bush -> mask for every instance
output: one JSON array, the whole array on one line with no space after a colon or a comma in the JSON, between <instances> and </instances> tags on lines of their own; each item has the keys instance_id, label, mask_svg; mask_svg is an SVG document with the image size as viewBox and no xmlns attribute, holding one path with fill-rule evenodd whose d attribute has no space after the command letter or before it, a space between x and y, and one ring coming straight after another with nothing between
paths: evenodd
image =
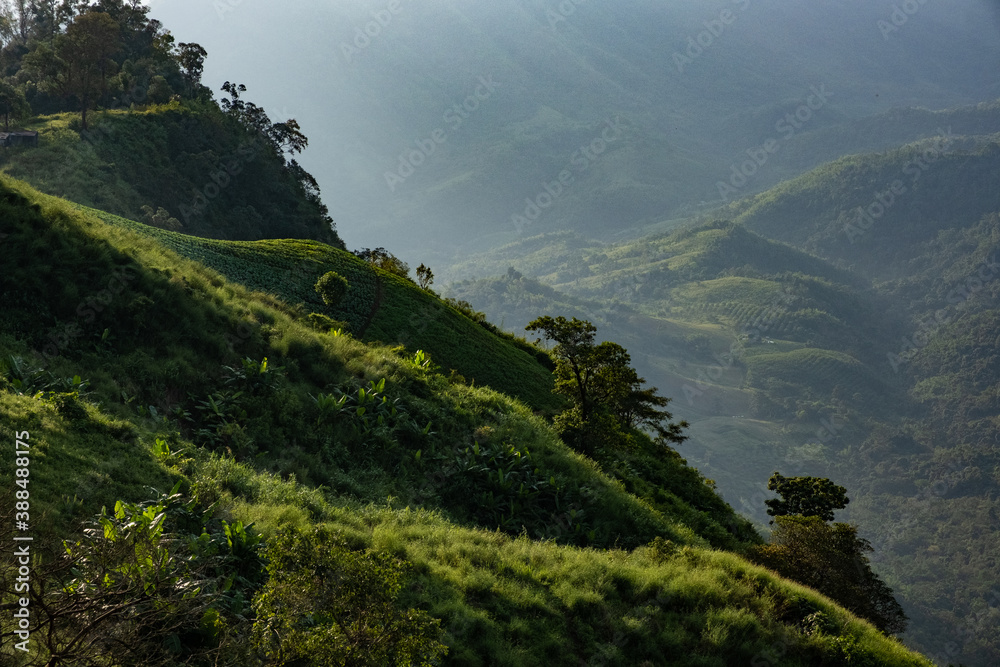
<instances>
[{"instance_id":1,"label":"bush","mask_svg":"<svg viewBox=\"0 0 1000 667\"><path fill-rule=\"evenodd\" d=\"M318 313L311 313L307 316L306 320L311 327L316 330L325 333L336 330L347 331L350 325L346 322L335 320L325 315Z\"/></svg>"},{"instance_id":2,"label":"bush","mask_svg":"<svg viewBox=\"0 0 1000 667\"><path fill-rule=\"evenodd\" d=\"M348 281L341 275L333 271L329 271L318 280L315 286L315 290L321 297L326 305L331 307L335 307L342 301L348 290L349 286Z\"/></svg>"}]
</instances>

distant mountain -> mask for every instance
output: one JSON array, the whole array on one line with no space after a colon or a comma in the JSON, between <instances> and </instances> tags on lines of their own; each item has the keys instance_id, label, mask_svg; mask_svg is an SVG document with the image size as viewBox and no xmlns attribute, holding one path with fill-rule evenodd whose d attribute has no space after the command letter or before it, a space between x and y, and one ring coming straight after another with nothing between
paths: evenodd
<instances>
[{"instance_id":1,"label":"distant mountain","mask_svg":"<svg viewBox=\"0 0 1000 667\"><path fill-rule=\"evenodd\" d=\"M1000 169L1000 136L970 137L948 133L878 154L849 156L823 166L761 194L735 203L728 212L738 221L769 237L787 242L879 280L910 276L923 269L917 259L926 255L927 246L945 229L975 225L983 216L1000 210L1000 188L995 187Z\"/></svg>"},{"instance_id":2,"label":"distant mountain","mask_svg":"<svg viewBox=\"0 0 1000 667\"><path fill-rule=\"evenodd\" d=\"M595 236L687 214L703 202L721 201L718 185L772 139L778 150L772 163L759 165L740 197L842 154L920 139L929 129L918 119L862 121L900 107L948 108L1000 98L995 72L1000 64L1000 41L994 4L985 0L916 4L910 14L893 1L829 0L800 5L774 0L555 3L544 0L513 0L497 4L462 2L430 5L302 2L276 10L261 4L177 0L154 5L154 15L210 50L205 82L242 81L274 117L297 117L312 143L302 163L316 175L345 240L352 246L374 246L391 237L404 259L448 264L468 252L506 243L522 235L570 228Z\"/></svg>"}]
</instances>

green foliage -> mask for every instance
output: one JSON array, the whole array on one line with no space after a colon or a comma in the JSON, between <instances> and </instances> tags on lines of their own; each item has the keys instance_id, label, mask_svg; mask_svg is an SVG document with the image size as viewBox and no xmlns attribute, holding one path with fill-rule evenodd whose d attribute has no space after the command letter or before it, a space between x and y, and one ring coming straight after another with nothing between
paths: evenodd
<instances>
[{"instance_id":1,"label":"green foliage","mask_svg":"<svg viewBox=\"0 0 1000 667\"><path fill-rule=\"evenodd\" d=\"M354 254L371 265L403 278L409 280L409 269L408 265L383 247L379 247L374 249L367 248L354 251Z\"/></svg>"},{"instance_id":2,"label":"green foliage","mask_svg":"<svg viewBox=\"0 0 1000 667\"><path fill-rule=\"evenodd\" d=\"M471 320L480 324L487 322L485 313L478 311L467 301L446 297L443 301L460 312Z\"/></svg>"},{"instance_id":3,"label":"green foliage","mask_svg":"<svg viewBox=\"0 0 1000 667\"><path fill-rule=\"evenodd\" d=\"M429 290L434 280L434 275L430 268L423 264L421 264L416 268L417 282L422 289Z\"/></svg>"},{"instance_id":4,"label":"green foliage","mask_svg":"<svg viewBox=\"0 0 1000 667\"><path fill-rule=\"evenodd\" d=\"M0 115L4 120L4 130L9 132L11 121L15 121L23 120L31 115L31 109L26 100L23 91L18 88L8 80L0 80Z\"/></svg>"},{"instance_id":5,"label":"green foliage","mask_svg":"<svg viewBox=\"0 0 1000 667\"><path fill-rule=\"evenodd\" d=\"M87 116L88 109L106 89L108 76L115 73L118 64L110 57L119 49L120 26L109 14L102 12L87 12L77 17L66 29L56 42L58 55L65 69L57 74L55 85L61 94L75 96L79 102L82 114L81 125L83 130L88 129Z\"/></svg>"},{"instance_id":6,"label":"green foliage","mask_svg":"<svg viewBox=\"0 0 1000 667\"><path fill-rule=\"evenodd\" d=\"M338 306L347 293L349 288L347 279L333 271L329 271L319 278L315 286L315 291L319 294L323 301L327 306L334 307Z\"/></svg>"},{"instance_id":7,"label":"green foliage","mask_svg":"<svg viewBox=\"0 0 1000 667\"><path fill-rule=\"evenodd\" d=\"M92 206L136 220L144 220L143 207L155 202L157 209L166 209L186 233L215 238L245 239L276 238L312 238L343 247L320 202L307 192L264 139L226 121L219 108L194 102L172 103L140 111L108 111L94 114L86 131L74 131L67 125L68 115L43 117L28 127L40 132L40 147L31 151L6 151L2 157L3 170L44 190L65 196L77 203Z\"/></svg>"},{"instance_id":8,"label":"green foliage","mask_svg":"<svg viewBox=\"0 0 1000 667\"><path fill-rule=\"evenodd\" d=\"M370 549L414 562L413 584L400 589L395 610L421 609L440 621L453 660L486 664L502 655L511 664L574 664L608 655L628 665L659 660L665 653L691 656L691 664L749 660L785 635L777 609L795 588L729 554L711 552L704 547L732 545L724 533L732 514L700 478L677 459L645 476L678 493L649 504L587 459L570 452L526 405L486 388L451 384L413 352L315 332L303 323L303 310L237 285L129 231L16 186L32 198L1 199L5 265L33 267L0 278L0 287L10 296L1 318L0 353L45 362L55 377L89 376L91 394L75 401L80 413L67 416L53 404L0 391L3 437L13 442L15 429L30 428L39 453L32 469L33 503L49 520L38 528L66 537L77 514L122 500L124 506L146 497L143 484L171 487L170 477L186 476L203 504L215 504L229 524L209 524L207 550L244 553L253 538L240 537L239 522L254 523L268 540L284 525L332 524L356 554ZM242 620L250 588L184 621L198 639L181 647L222 648L218 663L253 665ZM922 664L817 597L817 605L839 621L840 632L864 638L884 664ZM372 271L387 284L385 302L412 305L388 312L385 317L407 317L414 304L436 303L419 288L398 289L403 279ZM461 482L472 492L474 480L499 500L479 517L467 493L447 501L449 484ZM815 664L831 652L811 639L795 638L789 650L801 664ZM37 352L50 342L51 322L77 323L80 329L50 358ZM230 563L206 576L203 590L222 588L243 567ZM471 337L489 333L444 307L442 321ZM659 536L677 546L674 557L647 557L640 547ZM201 542L201 524L171 530L168 515L162 537L169 554L176 535L192 535ZM112 293L107 283L117 267L129 267L126 288ZM556 537L544 542L515 538L495 529L506 531ZM500 366L507 358L484 349L480 362ZM465 464L463 476L438 462L449 456ZM160 418L136 413L135 405L155 406ZM200 446L212 436L222 444L214 455ZM301 289L311 292L318 270L301 279ZM81 303L93 311L93 322L76 313ZM556 516L538 511L559 502ZM509 357L522 349L502 343ZM568 549L566 543L586 544L588 549ZM626 463L650 462L637 454ZM372 433L362 437L365 416Z\"/></svg>"},{"instance_id":9,"label":"green foliage","mask_svg":"<svg viewBox=\"0 0 1000 667\"><path fill-rule=\"evenodd\" d=\"M588 453L622 446L628 441L627 430L644 427L654 430L663 440L678 443L686 439L681 433L687 422L671 423L671 413L660 409L669 403L669 399L656 395L656 388L643 389L645 382L630 365L632 359L621 345L609 342L594 344L596 328L589 322L572 318L543 316L529 323L526 330L541 331L547 339L557 342L553 352L557 359L555 391L569 397L574 403L573 410L563 416L559 424L562 432L574 446Z\"/></svg>"},{"instance_id":10,"label":"green foliage","mask_svg":"<svg viewBox=\"0 0 1000 667\"><path fill-rule=\"evenodd\" d=\"M160 207L154 212L151 206L145 205L141 209L144 215L144 219L146 223L152 226L171 231L179 231L182 227L181 223L164 208Z\"/></svg>"},{"instance_id":11,"label":"green foliage","mask_svg":"<svg viewBox=\"0 0 1000 667\"><path fill-rule=\"evenodd\" d=\"M907 617L893 595L893 591L872 571L866 553L873 551L871 543L857 536L857 528L851 524L837 523L830 526L817 516L778 515L770 544L754 547L750 553L751 558L789 578L798 581L823 593L857 615L868 620L886 634L900 634L906 630Z\"/></svg>"},{"instance_id":12,"label":"green foliage","mask_svg":"<svg viewBox=\"0 0 1000 667\"><path fill-rule=\"evenodd\" d=\"M142 503L117 501L112 515L102 511L78 541L64 543L64 552L53 560L39 561L43 586L30 589L38 631L38 657L47 656L50 662L69 661L101 662L108 665L162 665L210 662L235 651L228 634L244 625L250 598L263 580L263 563L258 552L260 537L244 524L213 521L210 512L178 493L180 481L170 493Z\"/></svg>"},{"instance_id":13,"label":"green foliage","mask_svg":"<svg viewBox=\"0 0 1000 667\"><path fill-rule=\"evenodd\" d=\"M403 564L388 555L366 550L362 552L350 550L342 539L328 531L319 529L310 533L283 532L270 541L267 552L269 579L254 602L255 620L251 640L269 663L294 664L303 661L317 665L353 665L379 667L386 665L433 665L449 651L443 643L440 622L421 610L403 608L398 600L404 573Z\"/></svg>"},{"instance_id":14,"label":"green foliage","mask_svg":"<svg viewBox=\"0 0 1000 667\"><path fill-rule=\"evenodd\" d=\"M813 477L798 477L786 478L776 471L768 481L768 490L776 491L782 498L765 500L768 515L777 517L788 516L816 517L825 522L834 520L834 510L844 508L850 502L846 495L846 487L836 485L828 479Z\"/></svg>"},{"instance_id":15,"label":"green foliage","mask_svg":"<svg viewBox=\"0 0 1000 667\"><path fill-rule=\"evenodd\" d=\"M256 290L277 294L288 304L302 304L316 311L327 310L314 288L316 277L332 270L345 277L350 285L347 295L332 314L345 330L361 340L402 341L411 349L425 349L444 368L454 369L479 384L485 384L525 401L538 409L550 411L560 406L561 401L551 393L551 361L545 353L519 339L486 326L476 326L446 306L434 296L393 274L383 273L351 254L315 242L282 240L247 243L213 241L156 230L98 211L91 212L112 224L147 235L182 255L198 261L218 271L228 279ZM308 316L312 325L323 328L325 321Z\"/></svg>"},{"instance_id":16,"label":"green foliage","mask_svg":"<svg viewBox=\"0 0 1000 667\"><path fill-rule=\"evenodd\" d=\"M347 322L335 320L323 314L317 313L311 313L305 318L309 325L315 330L324 333L332 333L339 332L341 335L348 327Z\"/></svg>"}]
</instances>

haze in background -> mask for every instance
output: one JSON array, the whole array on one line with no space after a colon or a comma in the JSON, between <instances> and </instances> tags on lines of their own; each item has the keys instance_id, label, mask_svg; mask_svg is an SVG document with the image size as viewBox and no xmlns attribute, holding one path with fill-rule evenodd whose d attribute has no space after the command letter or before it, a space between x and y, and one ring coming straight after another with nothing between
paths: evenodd
<instances>
[{"instance_id":1,"label":"haze in background","mask_svg":"<svg viewBox=\"0 0 1000 667\"><path fill-rule=\"evenodd\" d=\"M812 132L905 105L939 109L999 98L1000 34L993 5L983 0L917 3L911 15L890 1L833 0L805 3L770 0L695 2L514 0L500 3L383 1L266 3L262 0L157 0L151 13L183 39L200 42L209 52L204 82L216 91L227 79L248 85L247 98L265 107L274 119L297 118L311 142L300 162L319 179L325 199L349 248L384 245L407 260L449 265L469 252L508 242L522 235L569 228L603 239L634 227L681 217L767 187L812 165L789 162L782 150ZM735 193L720 191L719 183L733 183L733 167L757 156L758 168ZM759 152L772 139L778 148L769 154Z\"/></svg>"}]
</instances>

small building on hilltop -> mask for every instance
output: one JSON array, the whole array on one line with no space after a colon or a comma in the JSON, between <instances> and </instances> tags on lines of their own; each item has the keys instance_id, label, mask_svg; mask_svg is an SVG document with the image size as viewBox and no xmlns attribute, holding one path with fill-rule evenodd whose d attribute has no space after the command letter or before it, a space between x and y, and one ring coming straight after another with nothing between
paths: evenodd
<instances>
[{"instance_id":1,"label":"small building on hilltop","mask_svg":"<svg viewBox=\"0 0 1000 667\"><path fill-rule=\"evenodd\" d=\"M25 146L32 147L37 147L39 134L37 131L13 131L11 132L0 132L0 146L5 147Z\"/></svg>"}]
</instances>

